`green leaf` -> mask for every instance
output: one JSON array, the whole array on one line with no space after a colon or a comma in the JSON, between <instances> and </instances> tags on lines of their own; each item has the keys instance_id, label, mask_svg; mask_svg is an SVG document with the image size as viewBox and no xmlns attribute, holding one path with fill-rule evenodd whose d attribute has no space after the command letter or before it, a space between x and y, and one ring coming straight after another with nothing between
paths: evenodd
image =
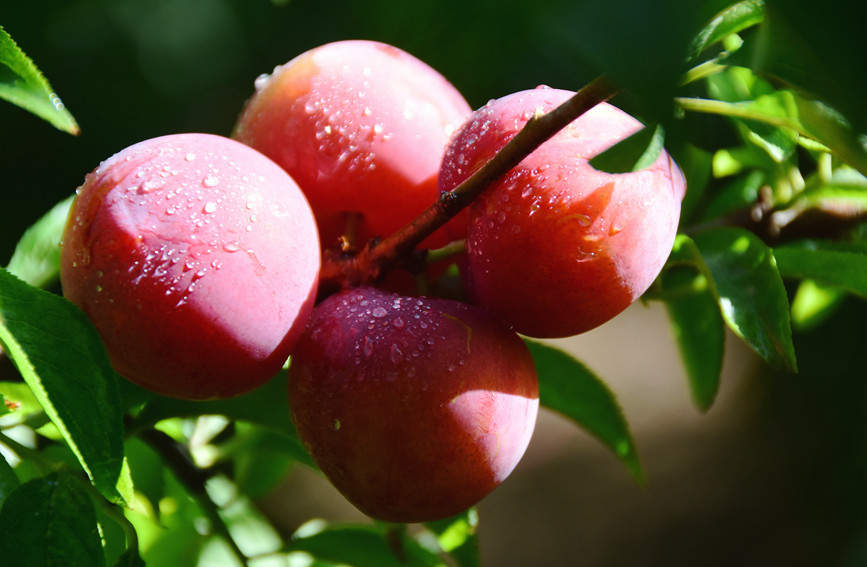
<instances>
[{"instance_id":1,"label":"green leaf","mask_svg":"<svg viewBox=\"0 0 867 567\"><path fill-rule=\"evenodd\" d=\"M828 285L832 285L854 294L867 298L867 254L834 249L828 243L818 242L812 242L796 245L788 245L775 248L774 253L782 277L801 279L811 279Z\"/></svg>"},{"instance_id":2,"label":"green leaf","mask_svg":"<svg viewBox=\"0 0 867 567\"><path fill-rule=\"evenodd\" d=\"M755 169L743 175L738 176L717 190L714 195L710 198L700 216L701 220L710 220L741 210L745 210L757 202L760 190L766 178L765 172Z\"/></svg>"},{"instance_id":3,"label":"green leaf","mask_svg":"<svg viewBox=\"0 0 867 567\"><path fill-rule=\"evenodd\" d=\"M775 93L761 96L752 101L734 102L694 98L677 97L676 101L684 109L690 111L715 114L767 123L780 128L787 128L812 139L826 146L843 160L863 174L867 175L867 150L862 140L852 129L845 119L828 106L818 101L806 99L791 91L779 91Z\"/></svg>"},{"instance_id":4,"label":"green leaf","mask_svg":"<svg viewBox=\"0 0 867 567\"><path fill-rule=\"evenodd\" d=\"M56 205L24 233L17 245L7 268L9 272L35 287L45 287L56 280L59 274L60 242L70 207L75 196L71 196Z\"/></svg>"},{"instance_id":5,"label":"green leaf","mask_svg":"<svg viewBox=\"0 0 867 567\"><path fill-rule=\"evenodd\" d=\"M54 473L48 476L30 481L18 487L7 499L0 511L0 547L2 551L4 564L20 567L99 567L105 564L93 503L83 487L70 474Z\"/></svg>"},{"instance_id":6,"label":"green leaf","mask_svg":"<svg viewBox=\"0 0 867 567\"><path fill-rule=\"evenodd\" d=\"M532 354L539 376L540 401L543 406L571 419L598 439L618 456L641 484L647 481L626 421L613 394L602 381L587 368L568 354L558 349L535 341L524 340Z\"/></svg>"},{"instance_id":7,"label":"green leaf","mask_svg":"<svg viewBox=\"0 0 867 567\"><path fill-rule=\"evenodd\" d=\"M314 468L314 463L300 441L292 421L288 406L287 381L285 371L281 371L266 384L247 394L226 400L192 402L155 395L149 396L149 400L139 413L133 426L134 430L150 426L162 420L174 417L193 417L203 415L221 415L231 419L256 424L278 433L284 437L284 449L296 460Z\"/></svg>"},{"instance_id":8,"label":"green leaf","mask_svg":"<svg viewBox=\"0 0 867 567\"><path fill-rule=\"evenodd\" d=\"M827 320L843 302L847 294L836 287L820 284L812 280L805 280L799 285L791 304L791 312L793 328L802 331L810 330L818 326Z\"/></svg>"},{"instance_id":9,"label":"green leaf","mask_svg":"<svg viewBox=\"0 0 867 567\"><path fill-rule=\"evenodd\" d=\"M707 48L731 34L736 33L761 22L764 16L764 0L743 0L732 4L714 16L711 20L694 38L689 48L689 59L694 60Z\"/></svg>"},{"instance_id":10,"label":"green leaf","mask_svg":"<svg viewBox=\"0 0 867 567\"><path fill-rule=\"evenodd\" d=\"M795 373L797 366L791 334L788 299L773 253L756 235L743 229L727 227L709 231L696 235L694 241L701 253L710 275L708 282L719 303L723 318L731 329L773 367Z\"/></svg>"},{"instance_id":11,"label":"green leaf","mask_svg":"<svg viewBox=\"0 0 867 567\"><path fill-rule=\"evenodd\" d=\"M623 173L637 171L651 166L657 159L664 146L664 130L660 124L653 127L648 126L620 141L591 159L589 163L596 169L610 173Z\"/></svg>"},{"instance_id":12,"label":"green leaf","mask_svg":"<svg viewBox=\"0 0 867 567\"><path fill-rule=\"evenodd\" d=\"M48 82L37 68L31 59L27 57L5 30L0 26L0 97L7 100L47 121L60 130L73 134L79 134L79 128L75 120L52 89Z\"/></svg>"},{"instance_id":13,"label":"green leaf","mask_svg":"<svg viewBox=\"0 0 867 567\"><path fill-rule=\"evenodd\" d=\"M427 527L437 536L438 544L442 550L449 554L455 562L457 567L480 567L478 533L478 513L474 507L459 515L435 522L426 523Z\"/></svg>"},{"instance_id":14,"label":"green leaf","mask_svg":"<svg viewBox=\"0 0 867 567\"><path fill-rule=\"evenodd\" d=\"M136 437L132 437L125 441L125 453L129 462L129 466L136 491L150 503L156 516L159 517L159 503L165 495L165 467L159 454L148 445Z\"/></svg>"},{"instance_id":15,"label":"green leaf","mask_svg":"<svg viewBox=\"0 0 867 567\"><path fill-rule=\"evenodd\" d=\"M234 465L234 480L240 491L255 499L265 497L286 475L296 459L287 449L286 437L264 428L247 423L237 423L237 437L229 443L230 447L221 446L221 459L231 459Z\"/></svg>"},{"instance_id":16,"label":"green leaf","mask_svg":"<svg viewBox=\"0 0 867 567\"><path fill-rule=\"evenodd\" d=\"M666 306L688 378L693 401L700 410L707 411L711 406L718 392L723 359L725 339L725 325L716 300L709 288L706 276L691 269L677 267L664 271L661 277ZM683 241L686 237L680 236L674 247L684 246Z\"/></svg>"},{"instance_id":17,"label":"green leaf","mask_svg":"<svg viewBox=\"0 0 867 567\"><path fill-rule=\"evenodd\" d=\"M321 560L358 567L430 567L442 565L437 557L406 536L399 527L385 527L354 525L328 527L311 535L300 536L296 533L286 547L285 551L304 551Z\"/></svg>"},{"instance_id":18,"label":"green leaf","mask_svg":"<svg viewBox=\"0 0 867 567\"><path fill-rule=\"evenodd\" d=\"M5 500L19 485L19 481L13 469L2 455L0 453L0 507L2 507Z\"/></svg>"},{"instance_id":19,"label":"green leaf","mask_svg":"<svg viewBox=\"0 0 867 567\"><path fill-rule=\"evenodd\" d=\"M31 287L0 267L0 343L13 362L46 413L57 427L98 490L109 499L116 499L123 458L123 424L116 378L98 335L90 322L82 312L62 297Z\"/></svg>"}]
</instances>

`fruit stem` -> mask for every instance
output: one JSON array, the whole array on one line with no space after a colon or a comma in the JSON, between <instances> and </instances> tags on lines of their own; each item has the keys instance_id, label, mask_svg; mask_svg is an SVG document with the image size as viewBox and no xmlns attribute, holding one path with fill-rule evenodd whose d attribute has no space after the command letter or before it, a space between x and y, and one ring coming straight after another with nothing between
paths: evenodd
<instances>
[{"instance_id":1,"label":"fruit stem","mask_svg":"<svg viewBox=\"0 0 867 567\"><path fill-rule=\"evenodd\" d=\"M488 162L451 191L441 193L437 201L404 227L380 241L370 241L354 256L326 256L320 274L320 298L341 288L377 281L397 267L411 268L418 265L417 245L471 203L485 189L506 174L543 143L585 112L617 94L620 90L603 74L587 84L568 100L547 113L537 112L513 138Z\"/></svg>"}]
</instances>

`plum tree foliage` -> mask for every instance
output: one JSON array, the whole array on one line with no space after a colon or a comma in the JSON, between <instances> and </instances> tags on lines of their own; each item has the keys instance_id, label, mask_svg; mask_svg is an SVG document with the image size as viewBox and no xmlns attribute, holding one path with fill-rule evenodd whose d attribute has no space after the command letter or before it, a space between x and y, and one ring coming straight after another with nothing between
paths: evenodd
<instances>
[{"instance_id":1,"label":"plum tree foliage","mask_svg":"<svg viewBox=\"0 0 867 567\"><path fill-rule=\"evenodd\" d=\"M414 42L377 27L384 42L322 40L301 48L274 24L297 3L251 3L243 23L222 2L210 2L213 30L256 25L277 44L283 55L273 73L257 78L261 68L235 69L239 103L172 109L170 119L217 111L224 129L206 134L178 134L182 127L137 123L135 107L128 109L126 143L95 156L72 153L81 188L67 187L28 230L14 236L0 278L0 544L4 565L244 565L479 565L477 504L508 476L530 441L538 406L563 416L605 445L640 484L648 480L628 423L604 378L542 338L590 332L637 300L665 305L697 412L711 409L719 389L727 333L739 338L773 372L798 373L798 333L833 324L842 307L867 296L867 129L859 31L845 2L630 0L590 0L558 8L557 18L532 18L576 76L541 77L503 92L472 93L476 112L457 89L474 73L500 72L521 59L509 44L503 68L475 60L453 69L453 83L412 53ZM69 134L88 136L88 121L74 107L97 108L98 89L64 90L68 107L1 23L0 97ZM255 506L296 464L322 471L372 522L346 525L313 520L285 535ZM87 8L141 32L133 37L138 52L182 62L212 37L177 6L160 14L199 33L162 43L148 41L157 17L121 5L85 7L62 13L80 24ZM236 63L226 47L222 66L185 74L207 87ZM40 167L25 172L38 183L51 179L53 154L41 148ZM476 56L454 35L439 61ZM75 66L104 37L57 56ZM24 135L3 124L0 135L11 146ZM14 227L15 207L3 207L3 223ZM345 17L361 28L370 23L350 10ZM532 9L504 4L509 16ZM18 164L1 162L5 179ZM105 67L118 61L104 48Z\"/></svg>"}]
</instances>

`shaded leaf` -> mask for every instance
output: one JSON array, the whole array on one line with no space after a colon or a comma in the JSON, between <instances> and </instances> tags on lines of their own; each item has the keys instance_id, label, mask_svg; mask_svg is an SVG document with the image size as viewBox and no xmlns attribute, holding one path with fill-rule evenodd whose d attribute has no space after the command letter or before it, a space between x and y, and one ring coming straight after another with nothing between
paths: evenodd
<instances>
[{"instance_id":1,"label":"shaded leaf","mask_svg":"<svg viewBox=\"0 0 867 567\"><path fill-rule=\"evenodd\" d=\"M647 126L605 150L590 160L589 164L598 170L610 173L623 173L637 171L651 166L657 159L664 146L664 130L658 123L655 127Z\"/></svg>"},{"instance_id":2,"label":"shaded leaf","mask_svg":"<svg viewBox=\"0 0 867 567\"><path fill-rule=\"evenodd\" d=\"M74 197L69 197L56 205L25 232L18 243L7 267L8 271L34 287L44 287L56 280L59 275L60 250L59 245L70 207Z\"/></svg>"},{"instance_id":3,"label":"shaded leaf","mask_svg":"<svg viewBox=\"0 0 867 567\"><path fill-rule=\"evenodd\" d=\"M234 480L240 491L254 499L265 497L286 475L296 460L291 453L287 451L285 436L249 423L237 423L237 435L229 447L221 446L221 459L231 459L234 465Z\"/></svg>"},{"instance_id":4,"label":"shaded leaf","mask_svg":"<svg viewBox=\"0 0 867 567\"><path fill-rule=\"evenodd\" d=\"M0 342L44 410L57 427L96 487L108 499L116 499L123 458L123 424L116 378L99 337L89 320L81 311L62 297L32 287L0 268Z\"/></svg>"},{"instance_id":5,"label":"shaded leaf","mask_svg":"<svg viewBox=\"0 0 867 567\"><path fill-rule=\"evenodd\" d=\"M718 392L722 367L725 340L724 323L716 300L709 288L706 277L702 274L690 269L674 269L664 271L661 280L666 299L665 303L689 382L693 402L703 412L710 408Z\"/></svg>"},{"instance_id":6,"label":"shaded leaf","mask_svg":"<svg viewBox=\"0 0 867 567\"><path fill-rule=\"evenodd\" d=\"M791 333L788 299L773 253L756 235L743 229L727 227L708 231L695 236L694 241L701 253L710 275L708 282L719 303L723 317L730 328L767 362L778 369L794 372L797 367Z\"/></svg>"},{"instance_id":7,"label":"shaded leaf","mask_svg":"<svg viewBox=\"0 0 867 567\"><path fill-rule=\"evenodd\" d=\"M620 458L638 481L644 483L646 479L627 423L613 394L602 381L581 363L568 354L558 349L535 341L525 340L532 354L539 376L540 401L543 406L573 420L597 438Z\"/></svg>"},{"instance_id":8,"label":"shaded leaf","mask_svg":"<svg viewBox=\"0 0 867 567\"><path fill-rule=\"evenodd\" d=\"M0 454L0 507L2 507L3 503L10 493L14 491L19 485L19 481L14 471L2 454Z\"/></svg>"},{"instance_id":9,"label":"shaded leaf","mask_svg":"<svg viewBox=\"0 0 867 567\"><path fill-rule=\"evenodd\" d=\"M706 26L694 37L689 49L689 58L694 59L710 46L731 34L738 32L761 22L764 16L764 0L743 0L732 4L714 16Z\"/></svg>"},{"instance_id":10,"label":"shaded leaf","mask_svg":"<svg viewBox=\"0 0 867 567\"><path fill-rule=\"evenodd\" d=\"M52 89L48 82L32 61L18 46L7 32L0 26L0 97L7 100L47 121L60 130L73 134L79 134L79 128L75 120Z\"/></svg>"},{"instance_id":11,"label":"shaded leaf","mask_svg":"<svg viewBox=\"0 0 867 567\"><path fill-rule=\"evenodd\" d=\"M423 548L396 528L384 528L388 530L383 534L381 528L374 526L351 525L328 527L311 535L293 537L287 545L285 551L304 551L322 560L359 567L431 567L441 565L438 557Z\"/></svg>"},{"instance_id":12,"label":"shaded leaf","mask_svg":"<svg viewBox=\"0 0 867 567\"><path fill-rule=\"evenodd\" d=\"M832 247L826 247L826 243L818 242L811 242L798 245L788 245L775 248L774 253L781 274L786 278L809 279L839 288L862 297L867 297L867 253L843 251Z\"/></svg>"},{"instance_id":13,"label":"shaded leaf","mask_svg":"<svg viewBox=\"0 0 867 567\"><path fill-rule=\"evenodd\" d=\"M4 563L21 567L99 567L105 564L93 503L78 481L68 474L54 473L48 476L32 480L20 486L10 494L0 511L0 546L2 550Z\"/></svg>"}]
</instances>

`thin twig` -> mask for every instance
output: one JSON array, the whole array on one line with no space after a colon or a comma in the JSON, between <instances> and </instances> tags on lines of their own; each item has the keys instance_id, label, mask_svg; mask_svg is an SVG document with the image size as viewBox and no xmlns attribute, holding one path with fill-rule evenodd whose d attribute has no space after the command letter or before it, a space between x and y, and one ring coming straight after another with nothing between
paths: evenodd
<instances>
[{"instance_id":1,"label":"thin twig","mask_svg":"<svg viewBox=\"0 0 867 567\"><path fill-rule=\"evenodd\" d=\"M506 174L537 148L578 117L601 102L608 100L619 91L606 77L600 76L588 84L565 102L549 112L534 115L518 133L487 163L450 192L443 193L435 203L404 227L381 241L368 243L355 257L326 258L320 273L320 291L329 294L339 288L374 281L395 268L409 261L417 247L421 242L467 206L485 189Z\"/></svg>"}]
</instances>

